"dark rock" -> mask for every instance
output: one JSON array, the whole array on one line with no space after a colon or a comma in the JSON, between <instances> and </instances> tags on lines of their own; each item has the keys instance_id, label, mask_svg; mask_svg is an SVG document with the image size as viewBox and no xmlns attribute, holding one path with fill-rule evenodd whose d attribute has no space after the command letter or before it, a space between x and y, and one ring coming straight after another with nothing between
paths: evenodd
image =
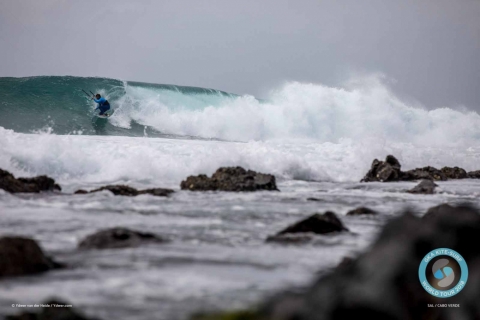
<instances>
[{"instance_id":1,"label":"dark rock","mask_svg":"<svg viewBox=\"0 0 480 320\"><path fill-rule=\"evenodd\" d=\"M253 311L234 311L232 312L221 313L211 314L200 314L194 315L189 319L194 320L256 320L258 319L256 313Z\"/></svg>"},{"instance_id":2,"label":"dark rock","mask_svg":"<svg viewBox=\"0 0 480 320\"><path fill-rule=\"evenodd\" d=\"M344 257L341 262L337 265L337 268L345 268L349 266L353 263L354 259L349 257Z\"/></svg>"},{"instance_id":3,"label":"dark rock","mask_svg":"<svg viewBox=\"0 0 480 320\"><path fill-rule=\"evenodd\" d=\"M444 205L430 209L424 218L417 218L408 212L402 216L387 223L376 241L369 250L352 261L334 270L331 274L321 277L312 285L294 297L287 294L277 296L267 301L253 319L272 320L304 320L323 319L327 320L348 319L438 319L480 319L480 252L476 246L480 241L480 215L478 210L464 206L455 207ZM429 294L423 289L418 277L418 270L420 262L428 252L438 248L452 248L461 254L469 266L468 282L464 290L453 298L447 299L437 298ZM428 308L427 304L450 303L460 304L461 308Z\"/></svg>"},{"instance_id":4,"label":"dark rock","mask_svg":"<svg viewBox=\"0 0 480 320\"><path fill-rule=\"evenodd\" d=\"M464 179L468 177L467 174L467 173L464 169L457 167L443 167L441 170L442 173L449 179Z\"/></svg>"},{"instance_id":5,"label":"dark rock","mask_svg":"<svg viewBox=\"0 0 480 320\"><path fill-rule=\"evenodd\" d=\"M380 161L376 159L372 162L371 168L360 182L366 182L379 181L383 182L398 181L429 180L438 180L443 181L449 179L463 179L468 177L473 178L480 178L480 171L476 171L467 173L464 169L457 167L445 167L440 170L430 166L409 170L405 172L401 171L401 165L395 157L390 155L386 157L385 161Z\"/></svg>"},{"instance_id":6,"label":"dark rock","mask_svg":"<svg viewBox=\"0 0 480 320\"><path fill-rule=\"evenodd\" d=\"M451 214L451 212L456 210L456 208L448 204L442 204L437 206L429 208L426 213L423 217L424 219L428 219L440 215L448 214L447 215Z\"/></svg>"},{"instance_id":7,"label":"dark rock","mask_svg":"<svg viewBox=\"0 0 480 320\"><path fill-rule=\"evenodd\" d=\"M361 207L348 211L346 215L373 215L377 214L377 212L371 209L364 207Z\"/></svg>"},{"instance_id":8,"label":"dark rock","mask_svg":"<svg viewBox=\"0 0 480 320\"><path fill-rule=\"evenodd\" d=\"M477 171L471 171L467 173L468 178L475 179L480 179L480 170L475 170Z\"/></svg>"},{"instance_id":9,"label":"dark rock","mask_svg":"<svg viewBox=\"0 0 480 320\"><path fill-rule=\"evenodd\" d=\"M368 182L379 181L383 182L392 181L398 181L401 175L401 166L398 160L392 155L388 155L384 161L380 161L376 159L372 162L371 168L360 182Z\"/></svg>"},{"instance_id":10,"label":"dark rock","mask_svg":"<svg viewBox=\"0 0 480 320\"><path fill-rule=\"evenodd\" d=\"M279 235L279 234L267 237L266 242L273 242L282 244L295 245L299 245L307 243L312 241L314 238L312 233L294 233L290 234L283 234Z\"/></svg>"},{"instance_id":11,"label":"dark rock","mask_svg":"<svg viewBox=\"0 0 480 320\"><path fill-rule=\"evenodd\" d=\"M79 243L78 247L81 249L110 249L117 248L136 247L143 244L158 243L164 243L166 240L158 236L151 233L144 233L123 228L113 228L111 229L102 230L87 237Z\"/></svg>"},{"instance_id":12,"label":"dark rock","mask_svg":"<svg viewBox=\"0 0 480 320\"><path fill-rule=\"evenodd\" d=\"M189 176L186 180L182 181L180 186L182 190L203 191L214 190L218 190L218 187L217 182L207 176L203 174L196 176Z\"/></svg>"},{"instance_id":13,"label":"dark rock","mask_svg":"<svg viewBox=\"0 0 480 320\"><path fill-rule=\"evenodd\" d=\"M46 176L39 176L32 178L20 178L16 179L12 174L7 171L0 169L0 189L3 189L8 192L13 193L38 193L42 191L60 191L61 189L59 185L55 183L55 180Z\"/></svg>"},{"instance_id":14,"label":"dark rock","mask_svg":"<svg viewBox=\"0 0 480 320\"><path fill-rule=\"evenodd\" d=\"M55 262L45 255L37 243L31 239L19 237L4 237L0 239L0 277L5 277L26 275L40 273L52 269L61 267L61 264Z\"/></svg>"},{"instance_id":15,"label":"dark rock","mask_svg":"<svg viewBox=\"0 0 480 320\"><path fill-rule=\"evenodd\" d=\"M475 224L478 218L476 215L471 213L471 209L467 207L460 207L461 210L457 207L452 206L448 204L443 204L430 208L422 218L424 220L434 220L445 221L443 222L449 221L448 223L444 223L445 228L450 224L453 226L458 224L457 219L463 223L467 223L469 221L474 224Z\"/></svg>"},{"instance_id":16,"label":"dark rock","mask_svg":"<svg viewBox=\"0 0 480 320\"><path fill-rule=\"evenodd\" d=\"M318 234L324 234L333 232L348 231L344 226L340 219L332 212L327 211L323 214L315 214L290 226L283 230L278 233L279 235L283 234L296 233L303 233L310 232Z\"/></svg>"},{"instance_id":17,"label":"dark rock","mask_svg":"<svg viewBox=\"0 0 480 320\"><path fill-rule=\"evenodd\" d=\"M439 185L435 184L432 180L422 180L420 183L413 188L407 191L407 192L415 194L433 194L435 190L435 188Z\"/></svg>"},{"instance_id":18,"label":"dark rock","mask_svg":"<svg viewBox=\"0 0 480 320\"><path fill-rule=\"evenodd\" d=\"M290 226L273 236L267 238L267 241L284 242L292 243L293 242L303 242L311 238L309 236L304 233L326 234L335 232L348 231L344 226L340 219L332 212L327 212L323 214L315 214ZM301 234L298 236L294 234Z\"/></svg>"},{"instance_id":19,"label":"dark rock","mask_svg":"<svg viewBox=\"0 0 480 320\"><path fill-rule=\"evenodd\" d=\"M124 185L108 185L97 189L90 191L90 193L98 192L106 190L109 191L115 195L128 196L137 196L143 194L148 194L156 196L161 196L165 197L174 192L175 191L170 189L156 188L150 189L140 190ZM77 190L74 194L82 194L89 193L84 190Z\"/></svg>"},{"instance_id":20,"label":"dark rock","mask_svg":"<svg viewBox=\"0 0 480 320\"><path fill-rule=\"evenodd\" d=\"M71 306L71 304L55 299L56 300L51 300L41 303L44 305L48 305L48 307L43 307L40 312L36 313L30 312L23 312L17 315L11 315L6 317L6 320L96 320L93 318L88 318L81 314Z\"/></svg>"},{"instance_id":21,"label":"dark rock","mask_svg":"<svg viewBox=\"0 0 480 320\"><path fill-rule=\"evenodd\" d=\"M109 191L115 195L130 196L137 196L139 193L137 189L124 185L107 185L93 190L89 192L91 193L98 192L106 190Z\"/></svg>"},{"instance_id":22,"label":"dark rock","mask_svg":"<svg viewBox=\"0 0 480 320\"><path fill-rule=\"evenodd\" d=\"M402 178L401 180L411 181L412 180L439 180L443 181L447 180L447 176L441 171L433 167L428 166L426 167L413 169L402 173Z\"/></svg>"},{"instance_id":23,"label":"dark rock","mask_svg":"<svg viewBox=\"0 0 480 320\"><path fill-rule=\"evenodd\" d=\"M161 188L155 188L151 189L140 190L139 193L140 194L148 194L156 196L161 196L166 197L172 193L174 193L174 190Z\"/></svg>"},{"instance_id":24,"label":"dark rock","mask_svg":"<svg viewBox=\"0 0 480 320\"><path fill-rule=\"evenodd\" d=\"M182 181L180 186L182 190L201 191L246 191L269 190L278 191L274 176L269 174L264 174L249 170L248 171L240 167L221 167L210 178L205 175L189 176L186 180Z\"/></svg>"}]
</instances>

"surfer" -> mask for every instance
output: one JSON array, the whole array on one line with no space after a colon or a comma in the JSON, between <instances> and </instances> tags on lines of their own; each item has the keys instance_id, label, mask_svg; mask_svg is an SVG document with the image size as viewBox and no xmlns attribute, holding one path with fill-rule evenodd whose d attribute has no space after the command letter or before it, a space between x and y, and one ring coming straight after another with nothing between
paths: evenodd
<instances>
[{"instance_id":1,"label":"surfer","mask_svg":"<svg viewBox=\"0 0 480 320\"><path fill-rule=\"evenodd\" d=\"M110 105L108 101L99 94L97 93L93 99L98 105L98 107L94 110L100 110L99 116L100 115L104 115L106 111L107 111L110 109Z\"/></svg>"}]
</instances>

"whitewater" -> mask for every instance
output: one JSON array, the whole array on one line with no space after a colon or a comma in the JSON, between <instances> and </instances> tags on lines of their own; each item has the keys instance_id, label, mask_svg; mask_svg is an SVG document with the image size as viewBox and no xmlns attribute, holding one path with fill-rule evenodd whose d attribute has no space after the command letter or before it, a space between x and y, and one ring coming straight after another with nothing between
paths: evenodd
<instances>
[{"instance_id":1,"label":"whitewater","mask_svg":"<svg viewBox=\"0 0 480 320\"><path fill-rule=\"evenodd\" d=\"M431 110L398 98L377 76L357 80L340 87L294 82L286 83L260 99L249 95L239 95L211 89L95 78L45 76L25 78L0 78L0 168L12 172L16 177L51 176L62 186L62 193L31 195L13 195L0 190L0 234L18 235L35 238L47 252L58 260L75 267L42 275L5 280L0 290L0 315L11 314L11 303L40 303L50 296L60 296L91 315L106 319L150 319L181 320L198 311L239 308L251 305L285 287L304 285L318 273L327 272L346 256L355 256L372 242L381 226L408 206L420 215L429 207L443 203L476 202L480 183L472 179L437 182L439 191L433 195L415 195L405 193L415 182L383 183L359 183L375 158L383 160L389 154L395 155L405 170L431 165L437 168L459 166L468 171L480 170L480 116L475 112L440 106ZM211 174L221 166L235 166L275 175L280 192L234 193L213 192L197 193L180 190L180 182L190 175ZM319 236L313 243L302 246L284 246L265 242L266 237L313 213L329 210L336 212L352 232L337 236ZM94 231L116 226L157 233L171 240L168 244L130 249L82 252L75 249L79 241ZM177 191L166 199L143 194L137 197L114 196L107 191L84 195L72 194L79 189L89 190L108 184L125 184L136 188L167 187ZM108 99L116 113L107 120L94 117L95 105L81 89L97 91ZM365 205L379 212L375 217L349 217L345 212Z\"/></svg>"},{"instance_id":2,"label":"whitewater","mask_svg":"<svg viewBox=\"0 0 480 320\"><path fill-rule=\"evenodd\" d=\"M170 187L177 186L186 175L202 173L210 174L219 167L237 165L272 173L283 179L323 181L358 181L368 169L373 158L383 158L388 154L394 154L407 169L429 165L440 167L457 165L469 170L477 169L480 134L480 116L474 112L462 112L447 108L428 110L407 105L391 93L378 78L369 78L345 88L335 88L313 84L289 83L274 91L265 99L259 100L251 96L240 96L210 89L147 84L96 78L56 77L35 77L31 78L1 78L0 143L0 166L18 175L50 175L66 185L127 182L151 184L161 181ZM87 87L104 95L113 105L116 114L107 121L93 117L95 104L82 93L82 87Z\"/></svg>"}]
</instances>

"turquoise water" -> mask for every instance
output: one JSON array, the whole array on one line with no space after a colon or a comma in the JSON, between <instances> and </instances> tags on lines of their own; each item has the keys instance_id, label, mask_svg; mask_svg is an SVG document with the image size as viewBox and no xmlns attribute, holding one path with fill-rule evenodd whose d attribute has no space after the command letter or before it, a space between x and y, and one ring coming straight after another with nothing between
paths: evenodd
<instances>
[{"instance_id":1,"label":"turquoise water","mask_svg":"<svg viewBox=\"0 0 480 320\"><path fill-rule=\"evenodd\" d=\"M216 90L182 86L129 82L104 78L91 78L64 76L42 76L40 77L14 78L0 78L0 126L19 132L26 133L49 130L56 134L116 135L131 136L162 135L161 129L154 129L148 126L141 125L133 119L129 119L120 123L94 117L94 110L96 105L82 90L98 92L108 99L116 113L121 116L135 108L141 114L141 105L147 101L155 100L158 108L164 107L173 110L177 108L202 109L209 106L216 106L236 96Z\"/></svg>"}]
</instances>

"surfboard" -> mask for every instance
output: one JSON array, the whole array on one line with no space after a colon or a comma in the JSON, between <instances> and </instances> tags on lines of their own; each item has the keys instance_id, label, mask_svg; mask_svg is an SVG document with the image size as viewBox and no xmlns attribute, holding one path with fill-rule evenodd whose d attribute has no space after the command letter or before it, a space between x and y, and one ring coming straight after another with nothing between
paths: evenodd
<instances>
[{"instance_id":1,"label":"surfboard","mask_svg":"<svg viewBox=\"0 0 480 320\"><path fill-rule=\"evenodd\" d=\"M96 114L96 117L104 119L111 117L114 113L114 109L111 109L109 110L103 115Z\"/></svg>"}]
</instances>

